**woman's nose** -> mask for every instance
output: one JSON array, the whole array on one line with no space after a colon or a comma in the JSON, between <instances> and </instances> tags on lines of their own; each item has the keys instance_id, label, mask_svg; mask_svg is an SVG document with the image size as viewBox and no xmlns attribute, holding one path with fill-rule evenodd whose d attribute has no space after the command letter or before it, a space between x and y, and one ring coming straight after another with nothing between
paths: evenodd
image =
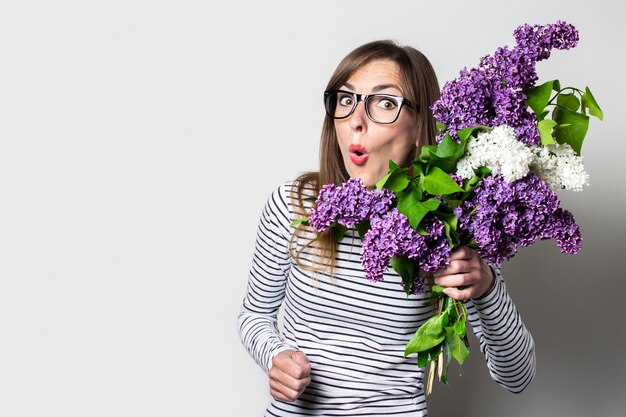
<instances>
[{"instance_id":1,"label":"woman's nose","mask_svg":"<svg viewBox=\"0 0 626 417\"><path fill-rule=\"evenodd\" d=\"M349 123L352 130L356 132L361 133L365 131L367 127L368 118L366 114L365 107L365 103L361 101L357 103L357 105L354 111L350 117Z\"/></svg>"}]
</instances>

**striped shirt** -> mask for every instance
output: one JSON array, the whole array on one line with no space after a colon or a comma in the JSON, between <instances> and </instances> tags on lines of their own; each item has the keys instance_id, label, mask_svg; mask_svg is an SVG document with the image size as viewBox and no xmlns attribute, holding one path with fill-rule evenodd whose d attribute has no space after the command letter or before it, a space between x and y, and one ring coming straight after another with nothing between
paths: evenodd
<instances>
[{"instance_id":1,"label":"striped shirt","mask_svg":"<svg viewBox=\"0 0 626 417\"><path fill-rule=\"evenodd\" d=\"M361 241L356 232L348 231L338 245L335 270L332 277L300 268L290 254L289 241L294 230L289 224L299 216L292 207L290 195L296 191L295 182L288 182L276 189L268 199L259 222L256 244L250 269L247 291L238 320L239 333L243 344L257 363L267 372L271 366L273 357L283 350L292 349L305 353L311 363L311 382L299 399L291 403L273 399L266 411L267 416L423 416L427 414L424 390L424 370L417 367L415 355L404 358L404 347L419 326L433 315L433 308L424 303L430 294L428 287L423 293L407 297L403 290L400 277L390 268L380 283L366 280L360 263ZM481 298L468 301L469 321L478 340L492 378L501 386L514 393L520 392L531 382L535 372L534 343L509 296L498 268L493 268L496 279L494 287ZM311 265L316 263L313 251L304 250L301 255L301 262ZM293 250L299 250L306 241L305 236L295 239ZM283 328L279 330L277 318L280 305L283 309ZM304 202L308 211L312 203Z\"/></svg>"}]
</instances>

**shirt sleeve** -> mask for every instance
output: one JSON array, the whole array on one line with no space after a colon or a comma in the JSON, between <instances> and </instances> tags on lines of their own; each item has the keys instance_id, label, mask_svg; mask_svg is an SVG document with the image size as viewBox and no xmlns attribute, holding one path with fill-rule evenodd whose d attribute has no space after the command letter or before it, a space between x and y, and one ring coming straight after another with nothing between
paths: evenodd
<instances>
[{"instance_id":1,"label":"shirt sleeve","mask_svg":"<svg viewBox=\"0 0 626 417\"><path fill-rule=\"evenodd\" d=\"M282 351L293 348L282 340L277 327L277 315L285 294L285 288L290 264L289 247L291 216L289 208L287 192L288 185L284 184L273 192L266 203L259 221L255 247L249 273L247 289L238 319L238 330L242 343L256 362L266 373L271 367L273 357Z\"/></svg>"},{"instance_id":2,"label":"shirt sleeve","mask_svg":"<svg viewBox=\"0 0 626 417\"><path fill-rule=\"evenodd\" d=\"M507 290L499 268L492 267L495 278L495 285L488 293L479 298L470 300L466 304L469 314L469 321L479 341L481 350L485 356L490 375L502 387L514 393L520 393L527 387L534 377L536 370L536 362L534 344L532 336L525 326Z\"/></svg>"}]
</instances>

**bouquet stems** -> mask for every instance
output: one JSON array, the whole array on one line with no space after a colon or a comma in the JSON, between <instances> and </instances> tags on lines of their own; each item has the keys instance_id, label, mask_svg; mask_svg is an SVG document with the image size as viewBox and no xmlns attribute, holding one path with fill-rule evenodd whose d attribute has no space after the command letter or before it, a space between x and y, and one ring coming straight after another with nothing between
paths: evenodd
<instances>
[{"instance_id":1,"label":"bouquet stems","mask_svg":"<svg viewBox=\"0 0 626 417\"><path fill-rule=\"evenodd\" d=\"M466 333L467 310L463 302L449 297L443 293L444 286L433 285L430 299L435 303L435 310L437 314L432 317L421 326L407 345L404 356L417 352L417 362L419 367L430 365L425 392L428 396L432 391L432 387L436 372L440 381L447 384L447 369L453 357L461 365L469 354L469 345Z\"/></svg>"}]
</instances>

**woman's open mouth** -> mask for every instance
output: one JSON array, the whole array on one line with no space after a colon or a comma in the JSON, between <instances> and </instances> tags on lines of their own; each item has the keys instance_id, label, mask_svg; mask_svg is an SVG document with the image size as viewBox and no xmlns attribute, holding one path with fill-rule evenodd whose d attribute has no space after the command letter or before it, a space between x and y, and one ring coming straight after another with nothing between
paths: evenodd
<instances>
[{"instance_id":1,"label":"woman's open mouth","mask_svg":"<svg viewBox=\"0 0 626 417\"><path fill-rule=\"evenodd\" d=\"M366 149L362 145L356 144L351 144L349 147L350 157L353 163L357 165L362 165L366 163L368 156Z\"/></svg>"}]
</instances>

